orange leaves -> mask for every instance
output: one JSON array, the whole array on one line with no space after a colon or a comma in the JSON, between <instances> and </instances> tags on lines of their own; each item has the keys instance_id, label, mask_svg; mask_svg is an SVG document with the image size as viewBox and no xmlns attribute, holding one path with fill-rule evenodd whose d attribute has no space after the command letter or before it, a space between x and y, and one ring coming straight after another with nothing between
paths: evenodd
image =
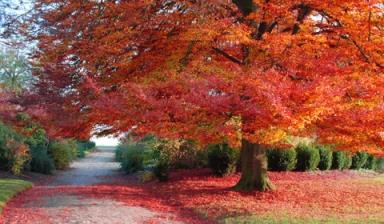
<instances>
[{"instance_id":1,"label":"orange leaves","mask_svg":"<svg viewBox=\"0 0 384 224\"><path fill-rule=\"evenodd\" d=\"M51 10L39 11L35 16L43 21L42 31L35 36L39 44L39 48L35 55L42 71L35 73L39 78L39 97L49 113L53 124L58 124L66 134L84 133L98 125L107 125L111 132L123 132L138 124L137 131L155 133L163 137L176 137L191 138L204 142L231 139L234 143L239 132L253 141L276 143L291 135L302 135L317 136L319 140L339 144L343 149L359 142L369 146L382 145L375 137L384 127L380 116L384 111L380 104L384 96L382 71L384 44L381 14L382 10L375 1L287 1L253 1L250 6L214 0L206 1L139 1L89 2L81 7L73 1L59 8L51 7L61 1L37 1ZM232 118L240 118L241 128L230 124Z\"/></svg>"}]
</instances>

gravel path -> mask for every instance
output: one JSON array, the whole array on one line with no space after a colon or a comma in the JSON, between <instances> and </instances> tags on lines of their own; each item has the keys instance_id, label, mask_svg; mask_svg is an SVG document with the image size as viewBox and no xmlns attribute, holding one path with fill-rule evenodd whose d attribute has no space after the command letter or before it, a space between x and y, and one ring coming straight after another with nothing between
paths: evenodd
<instances>
[{"instance_id":1,"label":"gravel path","mask_svg":"<svg viewBox=\"0 0 384 224\"><path fill-rule=\"evenodd\" d=\"M115 200L110 197L95 198L85 194L76 194L86 188L95 189L96 184L112 184L121 177L119 170L119 164L114 161L114 148L102 147L96 152L90 154L87 158L74 162L69 170L59 172L50 184L43 186L38 186L26 193L21 195L9 203L2 221L5 224L43 224L47 223L68 224L94 224L98 223L103 224L118 224L167 223L174 224L182 222L172 221L175 217L171 214L156 212L140 206L132 205Z\"/></svg>"}]
</instances>

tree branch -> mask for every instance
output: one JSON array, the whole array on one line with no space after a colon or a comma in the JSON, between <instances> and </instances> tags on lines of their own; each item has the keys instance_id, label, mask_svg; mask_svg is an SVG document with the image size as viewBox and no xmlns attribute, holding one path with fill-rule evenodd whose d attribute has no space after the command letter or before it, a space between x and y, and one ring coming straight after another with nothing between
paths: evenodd
<instances>
[{"instance_id":1,"label":"tree branch","mask_svg":"<svg viewBox=\"0 0 384 224\"><path fill-rule=\"evenodd\" d=\"M235 63L240 65L244 65L245 63L241 60L240 60L237 58L233 56L218 48L214 47L213 46L213 50L219 54L223 56L229 60Z\"/></svg>"}]
</instances>

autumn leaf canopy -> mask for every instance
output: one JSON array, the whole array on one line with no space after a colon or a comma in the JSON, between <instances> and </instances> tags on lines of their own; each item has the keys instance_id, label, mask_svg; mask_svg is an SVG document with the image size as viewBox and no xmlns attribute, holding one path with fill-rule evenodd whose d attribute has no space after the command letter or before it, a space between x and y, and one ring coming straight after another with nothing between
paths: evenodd
<instances>
[{"instance_id":1,"label":"autumn leaf canopy","mask_svg":"<svg viewBox=\"0 0 384 224\"><path fill-rule=\"evenodd\" d=\"M383 1L368 0L330 1L306 0L302 1L274 0L261 1L255 0L169 0L147 1L36 0L34 14L20 29L31 41L37 41L37 49L34 53L34 60L40 69L34 73L40 80L33 95L38 96L39 102L34 108L45 108L45 120L57 127L53 133L64 135L86 135L96 129L97 134L122 133L136 126L136 133L154 133L161 137L194 139L203 143L226 141L236 144L241 137L258 144L281 145L288 136L304 136L316 138L319 142L335 144L338 148L348 150L364 150L374 153L380 153L383 146L384 116L384 32Z\"/></svg>"}]
</instances>

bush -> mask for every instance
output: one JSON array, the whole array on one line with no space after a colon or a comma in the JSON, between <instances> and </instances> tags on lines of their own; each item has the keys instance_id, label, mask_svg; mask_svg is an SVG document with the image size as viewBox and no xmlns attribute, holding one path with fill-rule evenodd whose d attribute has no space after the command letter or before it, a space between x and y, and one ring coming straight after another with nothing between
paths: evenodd
<instances>
[{"instance_id":1,"label":"bush","mask_svg":"<svg viewBox=\"0 0 384 224\"><path fill-rule=\"evenodd\" d=\"M354 169L359 169L363 168L367 161L369 155L367 153L363 152L357 152L354 156L353 154L352 161L352 166L350 166Z\"/></svg>"},{"instance_id":2,"label":"bush","mask_svg":"<svg viewBox=\"0 0 384 224\"><path fill-rule=\"evenodd\" d=\"M384 157L380 158L377 158L377 164L376 167L377 165L376 169L380 171L384 171Z\"/></svg>"},{"instance_id":3,"label":"bush","mask_svg":"<svg viewBox=\"0 0 384 224\"><path fill-rule=\"evenodd\" d=\"M346 153L345 154L345 160L344 164L343 169L350 169L352 165L352 156Z\"/></svg>"},{"instance_id":4,"label":"bush","mask_svg":"<svg viewBox=\"0 0 384 224\"><path fill-rule=\"evenodd\" d=\"M157 177L159 181L167 181L169 179L169 175L170 167L169 160L165 159L162 159L158 161L154 168L154 173L156 177Z\"/></svg>"},{"instance_id":5,"label":"bush","mask_svg":"<svg viewBox=\"0 0 384 224\"><path fill-rule=\"evenodd\" d=\"M347 164L348 162L347 156L345 152L341 151L334 151L333 154L332 169L336 169L340 170L344 168L347 160Z\"/></svg>"},{"instance_id":6,"label":"bush","mask_svg":"<svg viewBox=\"0 0 384 224\"><path fill-rule=\"evenodd\" d=\"M69 167L71 162L76 158L77 151L76 150L76 143L72 140L59 140L61 141L56 141L50 144L49 148L49 152L51 156L52 157L56 168L60 170L61 170L65 169Z\"/></svg>"},{"instance_id":7,"label":"bush","mask_svg":"<svg viewBox=\"0 0 384 224\"><path fill-rule=\"evenodd\" d=\"M267 151L268 161L268 166L270 170L277 171L289 171L294 170L297 162L297 155L296 150L292 149L285 150L277 149L271 149Z\"/></svg>"},{"instance_id":8,"label":"bush","mask_svg":"<svg viewBox=\"0 0 384 224\"><path fill-rule=\"evenodd\" d=\"M121 168L127 173L133 173L144 169L144 153L145 147L143 144L137 143L128 143L120 146L121 154Z\"/></svg>"},{"instance_id":9,"label":"bush","mask_svg":"<svg viewBox=\"0 0 384 224\"><path fill-rule=\"evenodd\" d=\"M297 164L296 169L300 171L303 171L314 170L317 168L320 161L320 157L319 152L317 148L311 145L307 145L301 144L296 147L297 157Z\"/></svg>"},{"instance_id":10,"label":"bush","mask_svg":"<svg viewBox=\"0 0 384 224\"><path fill-rule=\"evenodd\" d=\"M29 161L29 150L28 145L24 144L23 137L17 133L11 128L7 126L0 122L0 170L11 171L14 175L19 175L24 168L25 164Z\"/></svg>"},{"instance_id":11,"label":"bush","mask_svg":"<svg viewBox=\"0 0 384 224\"><path fill-rule=\"evenodd\" d=\"M316 147L319 151L320 161L318 167L321 170L328 170L331 168L332 164L333 157L333 153L329 146L321 145L316 146Z\"/></svg>"},{"instance_id":12,"label":"bush","mask_svg":"<svg viewBox=\"0 0 384 224\"><path fill-rule=\"evenodd\" d=\"M36 172L46 174L51 174L53 173L55 169L55 165L53 160L48 154L46 150L42 149L33 149L35 150L31 150L31 156L32 158L29 165L29 169L33 172Z\"/></svg>"},{"instance_id":13,"label":"bush","mask_svg":"<svg viewBox=\"0 0 384 224\"><path fill-rule=\"evenodd\" d=\"M187 140L158 140L153 144L154 152L154 157L157 162L161 155L166 156L169 162L170 167L176 169L183 169L194 168L199 167L200 162L199 159L198 150L196 145L194 142Z\"/></svg>"},{"instance_id":14,"label":"bush","mask_svg":"<svg viewBox=\"0 0 384 224\"><path fill-rule=\"evenodd\" d=\"M379 165L378 162L379 164L379 159L374 156L370 154L369 154L367 158L367 160L363 167L364 169L375 170L377 169Z\"/></svg>"},{"instance_id":15,"label":"bush","mask_svg":"<svg viewBox=\"0 0 384 224\"><path fill-rule=\"evenodd\" d=\"M22 137L9 127L5 125L0 122L0 170L10 171L14 170L17 174L27 160L28 147L27 149L23 143Z\"/></svg>"},{"instance_id":16,"label":"bush","mask_svg":"<svg viewBox=\"0 0 384 224\"><path fill-rule=\"evenodd\" d=\"M220 176L225 176L234 173L236 170L236 166L239 158L239 154L238 150L237 150L230 148L228 144L214 144L216 145L212 145L208 146L208 162L209 166L215 175Z\"/></svg>"},{"instance_id":17,"label":"bush","mask_svg":"<svg viewBox=\"0 0 384 224\"><path fill-rule=\"evenodd\" d=\"M85 141L78 141L76 142L77 146L77 157L80 158L84 158L86 156L87 152L92 151L94 148L95 150L96 144L94 142L87 140Z\"/></svg>"}]
</instances>

